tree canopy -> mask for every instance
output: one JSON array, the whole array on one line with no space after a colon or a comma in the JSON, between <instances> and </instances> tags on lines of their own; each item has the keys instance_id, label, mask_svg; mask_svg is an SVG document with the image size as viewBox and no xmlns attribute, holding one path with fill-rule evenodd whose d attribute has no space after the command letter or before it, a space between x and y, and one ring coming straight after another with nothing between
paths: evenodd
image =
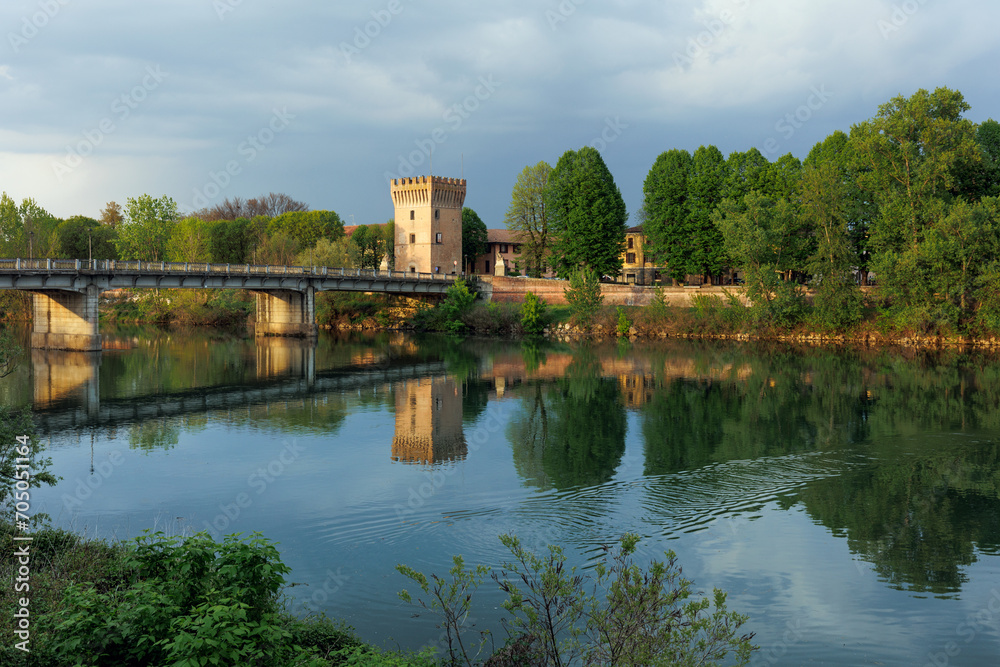
<instances>
[{"instance_id":1,"label":"tree canopy","mask_svg":"<svg viewBox=\"0 0 1000 667\"><path fill-rule=\"evenodd\" d=\"M542 161L532 166L526 166L518 176L512 191L511 202L506 213L505 222L508 229L517 233L521 246L521 256L526 264L529 275L537 277L543 273L549 264L553 238L551 233L546 204L545 195L552 169L548 163Z\"/></svg>"},{"instance_id":2,"label":"tree canopy","mask_svg":"<svg viewBox=\"0 0 1000 667\"><path fill-rule=\"evenodd\" d=\"M619 189L598 151L594 147L586 146L576 151L568 151L564 153L551 173L545 193L545 204L551 227L556 237L553 250L557 272L564 277L583 267L602 275L619 275L622 266L628 213Z\"/></svg>"}]
</instances>

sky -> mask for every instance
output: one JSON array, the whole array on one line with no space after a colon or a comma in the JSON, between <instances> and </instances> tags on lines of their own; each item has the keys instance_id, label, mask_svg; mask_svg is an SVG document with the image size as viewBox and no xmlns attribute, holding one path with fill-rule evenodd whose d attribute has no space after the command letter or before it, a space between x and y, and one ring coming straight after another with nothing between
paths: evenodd
<instances>
[{"instance_id":1,"label":"sky","mask_svg":"<svg viewBox=\"0 0 1000 667\"><path fill-rule=\"evenodd\" d=\"M726 155L756 147L772 161L789 152L800 158L831 133L872 117L891 98L944 86L961 91L972 108L965 116L975 122L1000 117L999 39L1000 3L977 0L539 0L488 3L441 0L368 0L357 2L233 0L5 0L0 6L0 189L18 201L30 196L57 217L99 216L106 203L144 195L170 196L184 213L232 198L282 192L317 209L335 210L347 225L381 223L393 217L389 179L423 174L467 178L467 204L492 228L501 228L517 176L524 167L544 160L554 166L563 152L591 145L601 151L635 223L646 175L659 153L714 144Z\"/></svg>"}]
</instances>

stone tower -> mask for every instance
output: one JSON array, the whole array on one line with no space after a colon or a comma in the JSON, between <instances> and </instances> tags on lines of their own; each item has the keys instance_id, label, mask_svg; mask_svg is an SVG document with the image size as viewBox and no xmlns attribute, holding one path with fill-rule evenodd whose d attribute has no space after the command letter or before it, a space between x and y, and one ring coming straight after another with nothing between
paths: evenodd
<instances>
[{"instance_id":1,"label":"stone tower","mask_svg":"<svg viewBox=\"0 0 1000 667\"><path fill-rule=\"evenodd\" d=\"M407 381L395 387L395 431L392 443L392 461L406 463L432 464L466 459L468 447L463 433L462 395L459 387L453 378L441 376Z\"/></svg>"},{"instance_id":2,"label":"stone tower","mask_svg":"<svg viewBox=\"0 0 1000 667\"><path fill-rule=\"evenodd\" d=\"M460 179L426 176L392 179L390 188L395 210L395 269L408 272L453 274L461 271L462 231L462 209L466 192L466 180Z\"/></svg>"}]
</instances>

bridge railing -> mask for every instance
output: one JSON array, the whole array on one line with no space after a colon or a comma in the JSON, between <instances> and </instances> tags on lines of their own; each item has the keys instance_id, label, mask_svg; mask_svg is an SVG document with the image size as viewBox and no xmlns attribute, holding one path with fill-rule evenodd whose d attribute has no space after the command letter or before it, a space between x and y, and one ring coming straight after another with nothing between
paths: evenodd
<instances>
[{"instance_id":1,"label":"bridge railing","mask_svg":"<svg viewBox=\"0 0 1000 667\"><path fill-rule=\"evenodd\" d=\"M149 262L134 260L27 259L0 259L0 272L42 271L62 273L73 272L102 273L125 273L181 274L202 275L206 274L223 275L236 275L311 276L335 278L355 278L454 281L457 276L453 274L439 273L428 273L318 266L299 266L203 263L193 262Z\"/></svg>"}]
</instances>

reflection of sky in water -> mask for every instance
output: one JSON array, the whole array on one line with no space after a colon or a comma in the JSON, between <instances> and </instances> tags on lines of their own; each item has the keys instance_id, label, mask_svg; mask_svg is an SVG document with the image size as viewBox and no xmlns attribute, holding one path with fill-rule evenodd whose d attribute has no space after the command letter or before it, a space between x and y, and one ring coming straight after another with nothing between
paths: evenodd
<instances>
[{"instance_id":1,"label":"reflection of sky in water","mask_svg":"<svg viewBox=\"0 0 1000 667\"><path fill-rule=\"evenodd\" d=\"M508 386L504 401L492 394L484 412L463 422L464 456L445 456L437 466L394 461L401 423L416 425L424 412L454 408L436 402L455 383L438 374L436 393L420 394L411 415L405 389L417 380L398 380L395 394L384 384L295 396L261 405L168 418L166 429L149 420L141 425L149 441L169 444L142 451L135 425L119 424L113 439L105 428L95 430L93 462L97 471L91 478L90 434L53 436L54 472L64 478L57 487L35 491L35 508L49 512L58 524L94 535L128 537L152 526L170 533L213 525L224 533L259 531L276 542L298 585L288 590L296 609L312 598L312 607L352 622L365 638L416 647L436 634L429 617L411 618L416 609L397 601L396 592L408 584L393 568L403 562L427 573L447 570L452 554L463 553L468 563L500 564L506 554L495 536L512 531L533 548L548 542L564 544L574 563L584 566L626 529L642 533L641 555L649 558L674 549L686 575L704 592L716 586L728 591L730 607L752 616L747 629L757 633L757 664L923 664L954 640L960 651L953 664L988 664L1000 646L996 622L971 634L965 617L989 608L990 591L1000 589L999 561L987 556L962 570L968 582L948 599L891 588L840 538L807 513L797 493L820 480L834 480L873 464L864 450L825 450L720 462L661 475L644 475L643 412L628 410L624 452L609 481L599 485L545 490L526 484L514 464L507 424L522 411L527 386ZM502 597L488 581L480 590L476 612L483 625L500 632L497 608ZM931 447L955 447L956 436L930 433ZM87 498L80 490L89 480L97 487ZM69 510L64 502L76 494L81 500Z\"/></svg>"}]
</instances>

